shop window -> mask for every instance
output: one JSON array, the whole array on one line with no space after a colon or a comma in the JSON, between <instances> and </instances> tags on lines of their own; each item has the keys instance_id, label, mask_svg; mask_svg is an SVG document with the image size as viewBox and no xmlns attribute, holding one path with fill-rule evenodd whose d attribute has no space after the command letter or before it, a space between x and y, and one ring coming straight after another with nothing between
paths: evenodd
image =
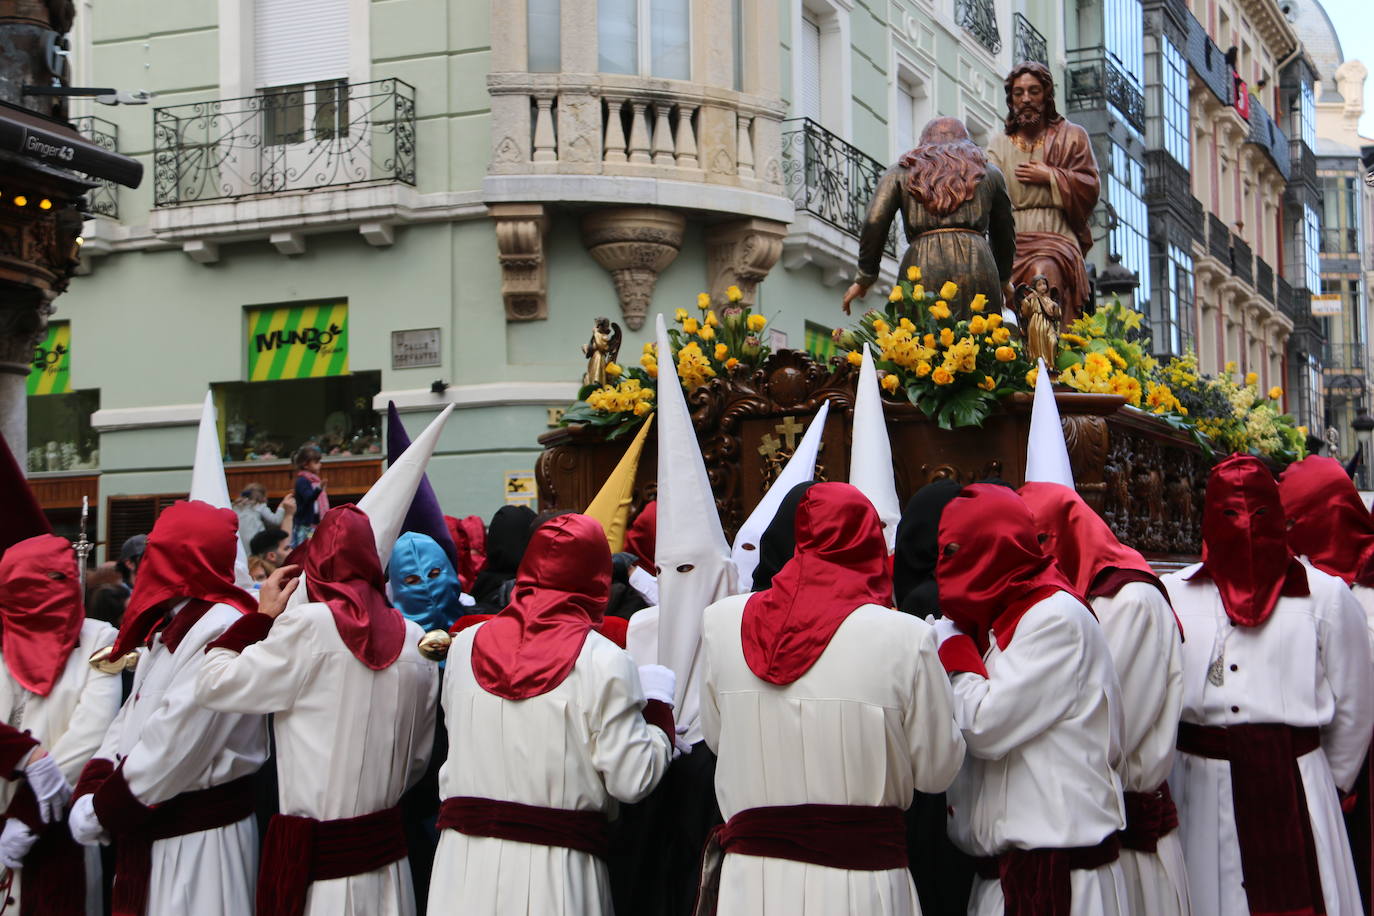
<instances>
[{"instance_id":1,"label":"shop window","mask_svg":"<svg viewBox=\"0 0 1374 916\"><path fill-rule=\"evenodd\" d=\"M26 384L28 421L26 466L29 473L86 470L99 468L98 438L90 423L91 415L101 406L99 389L74 391L71 387L72 346L71 327L68 322L53 322L36 348Z\"/></svg>"},{"instance_id":2,"label":"shop window","mask_svg":"<svg viewBox=\"0 0 1374 916\"><path fill-rule=\"evenodd\" d=\"M382 440L379 418L372 405L374 396L381 390L380 372L372 371L334 377L220 384L212 386L219 411L223 449L228 461L272 461L289 459L301 445L317 444L327 456L381 456Z\"/></svg>"}]
</instances>

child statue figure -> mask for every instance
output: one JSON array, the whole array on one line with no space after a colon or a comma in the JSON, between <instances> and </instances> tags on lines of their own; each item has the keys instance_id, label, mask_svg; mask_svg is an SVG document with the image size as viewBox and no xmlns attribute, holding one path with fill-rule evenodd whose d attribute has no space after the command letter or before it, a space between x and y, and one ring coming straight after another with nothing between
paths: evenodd
<instances>
[{"instance_id":1,"label":"child statue figure","mask_svg":"<svg viewBox=\"0 0 1374 916\"><path fill-rule=\"evenodd\" d=\"M1028 355L1032 363L1041 357L1052 370L1056 356L1062 310L1060 303L1056 299L1057 291L1051 289L1048 278L1042 274L1032 278L1030 285L1021 287L1021 293L1019 309L1022 320Z\"/></svg>"}]
</instances>

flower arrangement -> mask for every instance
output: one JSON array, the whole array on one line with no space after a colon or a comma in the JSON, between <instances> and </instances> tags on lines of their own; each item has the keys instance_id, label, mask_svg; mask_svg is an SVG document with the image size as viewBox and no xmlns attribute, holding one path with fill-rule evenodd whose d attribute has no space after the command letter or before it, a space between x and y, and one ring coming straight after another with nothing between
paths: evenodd
<instances>
[{"instance_id":1,"label":"flower arrangement","mask_svg":"<svg viewBox=\"0 0 1374 916\"><path fill-rule=\"evenodd\" d=\"M707 292L697 296L697 316L682 308L675 310L674 327L668 330L671 355L684 390L690 392L716 378L760 367L770 352L762 338L769 320L743 303L743 293L733 284L726 291L724 303L718 311ZM575 403L563 414L562 425L580 423L608 429L606 439L614 439L635 428L652 409L657 390L660 355L654 342L644 344L637 368L611 363L606 368L607 385L584 387Z\"/></svg>"},{"instance_id":2,"label":"flower arrangement","mask_svg":"<svg viewBox=\"0 0 1374 916\"><path fill-rule=\"evenodd\" d=\"M1143 316L1118 301L1098 308L1094 314L1077 318L1060 337L1060 351L1056 359L1060 383L1079 391L1116 394L1125 398L1129 405L1160 415L1179 413L1177 400L1172 391L1157 375L1158 363L1148 352L1149 341L1142 331Z\"/></svg>"},{"instance_id":3,"label":"flower arrangement","mask_svg":"<svg viewBox=\"0 0 1374 916\"><path fill-rule=\"evenodd\" d=\"M1029 390L1033 378L1021 344L1003 323L1001 314L984 314L987 298L979 293L971 302L971 318L955 320L946 301L959 293L956 283L945 281L938 290L924 288L920 268L913 265L892 292L883 310L867 312L856 329L835 332L835 341L852 365L861 365L864 343L871 345L883 390L889 395L903 397L945 429L981 425L999 399L1012 392Z\"/></svg>"}]
</instances>

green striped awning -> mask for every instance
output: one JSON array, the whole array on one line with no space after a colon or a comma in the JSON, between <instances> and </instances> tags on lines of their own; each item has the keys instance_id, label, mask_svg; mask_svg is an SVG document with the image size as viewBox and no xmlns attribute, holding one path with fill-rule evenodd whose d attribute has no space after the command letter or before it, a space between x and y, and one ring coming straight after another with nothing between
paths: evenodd
<instances>
[{"instance_id":1,"label":"green striped awning","mask_svg":"<svg viewBox=\"0 0 1374 916\"><path fill-rule=\"evenodd\" d=\"M247 380L251 382L340 376L349 374L348 347L348 303L314 304L251 309L247 311Z\"/></svg>"},{"instance_id":2,"label":"green striped awning","mask_svg":"<svg viewBox=\"0 0 1374 916\"><path fill-rule=\"evenodd\" d=\"M30 373L27 378L27 394L34 395L66 394L71 392L70 370L71 362L71 331L70 322L50 323L45 338L36 348Z\"/></svg>"},{"instance_id":3,"label":"green striped awning","mask_svg":"<svg viewBox=\"0 0 1374 916\"><path fill-rule=\"evenodd\" d=\"M827 363L838 351L832 335L832 329L823 326L813 322L807 321L805 325L804 350L817 361L823 364Z\"/></svg>"}]
</instances>

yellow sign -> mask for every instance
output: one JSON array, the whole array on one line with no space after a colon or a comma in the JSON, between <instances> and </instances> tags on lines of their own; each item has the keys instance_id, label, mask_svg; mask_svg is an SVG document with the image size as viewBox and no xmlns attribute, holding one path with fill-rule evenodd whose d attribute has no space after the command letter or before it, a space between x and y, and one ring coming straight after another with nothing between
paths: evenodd
<instances>
[{"instance_id":1,"label":"yellow sign","mask_svg":"<svg viewBox=\"0 0 1374 916\"><path fill-rule=\"evenodd\" d=\"M1311 298L1311 314L1318 316L1337 316L1342 314L1343 308L1343 297L1341 293L1325 293L1321 294L1313 294Z\"/></svg>"},{"instance_id":2,"label":"yellow sign","mask_svg":"<svg viewBox=\"0 0 1374 916\"><path fill-rule=\"evenodd\" d=\"M530 505L536 501L538 494L533 471L507 471L505 475L504 492L506 503Z\"/></svg>"},{"instance_id":3,"label":"yellow sign","mask_svg":"<svg viewBox=\"0 0 1374 916\"><path fill-rule=\"evenodd\" d=\"M349 374L348 345L348 307L345 302L249 309L246 316L247 380L251 382L340 376Z\"/></svg>"},{"instance_id":4,"label":"yellow sign","mask_svg":"<svg viewBox=\"0 0 1374 916\"><path fill-rule=\"evenodd\" d=\"M67 394L71 392L70 372L71 364L71 323L50 323L43 341L36 347L26 386L27 395Z\"/></svg>"}]
</instances>

